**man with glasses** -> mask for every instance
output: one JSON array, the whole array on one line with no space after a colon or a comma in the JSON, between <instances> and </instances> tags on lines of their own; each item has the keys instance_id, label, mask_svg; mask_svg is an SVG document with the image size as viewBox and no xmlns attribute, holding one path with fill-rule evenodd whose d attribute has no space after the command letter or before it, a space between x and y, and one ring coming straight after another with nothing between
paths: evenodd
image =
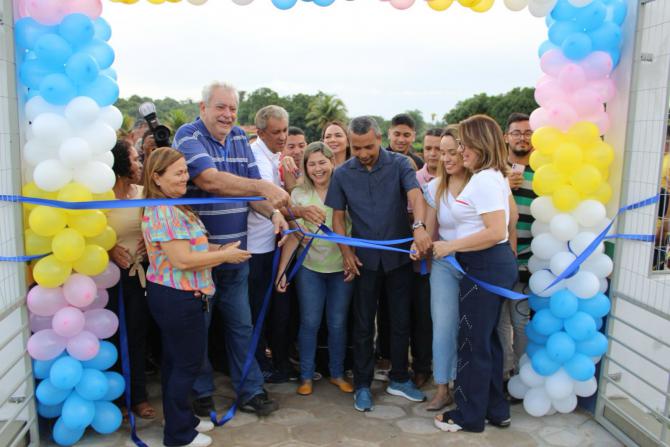
<instances>
[{"instance_id":1,"label":"man with glasses","mask_svg":"<svg viewBox=\"0 0 670 447\"><path fill-rule=\"evenodd\" d=\"M517 261L519 269L519 281L515 287L516 292L524 292L527 288L530 275L527 264L531 255L530 244L532 239L531 226L534 220L530 211L530 205L533 199L537 197L532 188L533 171L529 165L530 156L533 150L531 139L533 132L530 127L528 115L520 113L512 113L508 118L504 137L509 149L508 159L511 174L507 177L518 209L519 217L516 229L516 245ZM505 386L510 377L518 372L520 358L526 350L527 340L525 328L531 318L527 300L516 301L510 300L504 300L498 327L498 332L503 348L504 361L503 366ZM510 401L514 403L521 402L509 396Z\"/></svg>"}]
</instances>

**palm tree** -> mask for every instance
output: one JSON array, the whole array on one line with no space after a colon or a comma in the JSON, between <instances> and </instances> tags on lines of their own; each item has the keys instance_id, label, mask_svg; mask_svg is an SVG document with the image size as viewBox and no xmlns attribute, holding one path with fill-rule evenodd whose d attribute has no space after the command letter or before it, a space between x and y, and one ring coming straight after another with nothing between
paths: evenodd
<instances>
[{"instance_id":1,"label":"palm tree","mask_svg":"<svg viewBox=\"0 0 670 447\"><path fill-rule=\"evenodd\" d=\"M173 133L177 131L182 125L187 123L191 121L191 120L183 109L173 109L168 113L164 124L171 129Z\"/></svg>"},{"instance_id":2,"label":"palm tree","mask_svg":"<svg viewBox=\"0 0 670 447\"><path fill-rule=\"evenodd\" d=\"M135 119L127 114L123 114L123 118L121 127L117 131L117 136L120 138L124 138L130 135L133 129Z\"/></svg>"},{"instance_id":3,"label":"palm tree","mask_svg":"<svg viewBox=\"0 0 670 447\"><path fill-rule=\"evenodd\" d=\"M335 120L342 121L346 121L347 115L347 109L343 101L335 96L319 92L309 105L309 113L306 115L307 125L311 127L315 127L321 130L327 123Z\"/></svg>"}]
</instances>

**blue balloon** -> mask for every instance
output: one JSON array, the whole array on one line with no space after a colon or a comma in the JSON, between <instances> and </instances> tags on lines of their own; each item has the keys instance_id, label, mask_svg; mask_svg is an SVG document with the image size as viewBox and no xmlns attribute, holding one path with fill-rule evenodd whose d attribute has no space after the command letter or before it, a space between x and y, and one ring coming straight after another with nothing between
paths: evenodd
<instances>
[{"instance_id":1,"label":"blue balloon","mask_svg":"<svg viewBox=\"0 0 670 447\"><path fill-rule=\"evenodd\" d=\"M602 329L604 323L604 319L602 318L594 318L596 325L596 330L599 331Z\"/></svg>"},{"instance_id":2,"label":"blue balloon","mask_svg":"<svg viewBox=\"0 0 670 447\"><path fill-rule=\"evenodd\" d=\"M115 58L114 52L111 46L103 40L94 38L87 44L79 48L79 51L91 55L97 62L101 70L108 68L111 66Z\"/></svg>"},{"instance_id":3,"label":"blue balloon","mask_svg":"<svg viewBox=\"0 0 670 447\"><path fill-rule=\"evenodd\" d=\"M319 6L325 7L329 6L334 3L335 0L313 0L314 3Z\"/></svg>"},{"instance_id":4,"label":"blue balloon","mask_svg":"<svg viewBox=\"0 0 670 447\"><path fill-rule=\"evenodd\" d=\"M588 314L595 318L600 318L605 316L609 313L611 306L609 298L605 295L601 293L597 293L593 298L580 300L579 305L579 310Z\"/></svg>"},{"instance_id":5,"label":"blue balloon","mask_svg":"<svg viewBox=\"0 0 670 447\"><path fill-rule=\"evenodd\" d=\"M116 347L110 341L100 341L98 354L92 359L87 361L82 362L83 368L102 370L110 369L117 361L118 355Z\"/></svg>"},{"instance_id":6,"label":"blue balloon","mask_svg":"<svg viewBox=\"0 0 670 447\"><path fill-rule=\"evenodd\" d=\"M120 426L122 422L122 416L121 412L117 406L110 402L104 401L95 402L95 415L91 424L92 428L97 432L101 434L110 434L116 431Z\"/></svg>"},{"instance_id":7,"label":"blue balloon","mask_svg":"<svg viewBox=\"0 0 670 447\"><path fill-rule=\"evenodd\" d=\"M71 394L71 390L64 390L56 387L51 383L50 379L43 379L38 385L35 392L38 401L46 405L57 405L63 402Z\"/></svg>"},{"instance_id":8,"label":"blue balloon","mask_svg":"<svg viewBox=\"0 0 670 447\"><path fill-rule=\"evenodd\" d=\"M54 72L54 69L48 66L36 59L28 59L19 65L19 78L22 84L31 89L38 89L45 77Z\"/></svg>"},{"instance_id":9,"label":"blue balloon","mask_svg":"<svg viewBox=\"0 0 670 447\"><path fill-rule=\"evenodd\" d=\"M23 49L33 49L38 39L43 35L55 32L55 27L41 24L30 17L24 17L15 22L14 33L16 46Z\"/></svg>"},{"instance_id":10,"label":"blue balloon","mask_svg":"<svg viewBox=\"0 0 670 447\"><path fill-rule=\"evenodd\" d=\"M104 373L95 369L84 369L80 380L75 388L76 392L83 398L87 400L94 401L102 399L108 393L108 380Z\"/></svg>"},{"instance_id":11,"label":"blue balloon","mask_svg":"<svg viewBox=\"0 0 670 447\"><path fill-rule=\"evenodd\" d=\"M570 317L575 314L578 310L579 303L578 302L579 299L571 292L567 289L563 289L551 295L550 302L550 308L553 315L558 318L565 319Z\"/></svg>"},{"instance_id":12,"label":"blue balloon","mask_svg":"<svg viewBox=\"0 0 670 447\"><path fill-rule=\"evenodd\" d=\"M621 55L620 50L616 49L618 50L609 50L607 51L612 59L613 65L613 69L615 69L618 65L619 64Z\"/></svg>"},{"instance_id":13,"label":"blue balloon","mask_svg":"<svg viewBox=\"0 0 670 447\"><path fill-rule=\"evenodd\" d=\"M574 379L578 381L584 381L590 379L595 373L595 366L590 357L580 353L576 353L573 357L566 362L563 366L567 373Z\"/></svg>"},{"instance_id":14,"label":"blue balloon","mask_svg":"<svg viewBox=\"0 0 670 447\"><path fill-rule=\"evenodd\" d=\"M570 36L581 31L577 25L573 22L563 21L557 21L549 28L548 33L549 40L556 45L561 46L564 41Z\"/></svg>"},{"instance_id":15,"label":"blue balloon","mask_svg":"<svg viewBox=\"0 0 670 447\"><path fill-rule=\"evenodd\" d=\"M60 358L58 357L50 360L45 361L37 360L33 360L32 364L33 366L33 371L35 378L40 379L45 379L49 377L51 366Z\"/></svg>"},{"instance_id":16,"label":"blue balloon","mask_svg":"<svg viewBox=\"0 0 670 447\"><path fill-rule=\"evenodd\" d=\"M557 46L550 41L548 40L547 40L542 43L538 49L538 57L542 57L547 51L554 49L558 49L561 48Z\"/></svg>"},{"instance_id":17,"label":"blue balloon","mask_svg":"<svg viewBox=\"0 0 670 447\"><path fill-rule=\"evenodd\" d=\"M575 353L576 348L574 340L565 332L561 331L553 334L547 340L546 348L548 356L553 360L561 364L571 358Z\"/></svg>"},{"instance_id":18,"label":"blue balloon","mask_svg":"<svg viewBox=\"0 0 670 447\"><path fill-rule=\"evenodd\" d=\"M534 329L534 325L528 323L525 327L525 332L528 339L533 342L538 344L543 345L547 342L548 337L544 335L540 334Z\"/></svg>"},{"instance_id":19,"label":"blue balloon","mask_svg":"<svg viewBox=\"0 0 670 447\"><path fill-rule=\"evenodd\" d=\"M52 419L56 418L60 416L62 411L62 404L52 405L46 405L38 401L37 407L37 411L40 416L47 419Z\"/></svg>"},{"instance_id":20,"label":"blue balloon","mask_svg":"<svg viewBox=\"0 0 670 447\"><path fill-rule=\"evenodd\" d=\"M92 401L85 399L75 392L74 392L64 401L61 417L65 426L71 430L84 430L92 421L95 414L95 407Z\"/></svg>"},{"instance_id":21,"label":"blue balloon","mask_svg":"<svg viewBox=\"0 0 670 447\"><path fill-rule=\"evenodd\" d=\"M561 330L563 326L563 322L561 319L557 318L551 313L550 309L542 309L536 313L531 322L536 332L542 335L548 336L555 332Z\"/></svg>"},{"instance_id":22,"label":"blue balloon","mask_svg":"<svg viewBox=\"0 0 670 447\"><path fill-rule=\"evenodd\" d=\"M536 312L543 309L549 308L549 298L544 297L540 297L536 295L529 295L528 301L530 308Z\"/></svg>"},{"instance_id":23,"label":"blue balloon","mask_svg":"<svg viewBox=\"0 0 670 447\"><path fill-rule=\"evenodd\" d=\"M51 368L50 375L49 377L53 385L58 388L69 391L78 384L82 376L83 368L80 361L68 356L58 358Z\"/></svg>"},{"instance_id":24,"label":"blue balloon","mask_svg":"<svg viewBox=\"0 0 670 447\"><path fill-rule=\"evenodd\" d=\"M106 376L108 385L108 390L106 394L101 400L109 401L114 400L118 398L124 393L126 384L123 376L115 372L105 372L104 375Z\"/></svg>"},{"instance_id":25,"label":"blue balloon","mask_svg":"<svg viewBox=\"0 0 670 447\"><path fill-rule=\"evenodd\" d=\"M564 324L566 332L576 341L583 341L593 337L596 332L596 325L594 319L589 314L579 311L570 318L565 320Z\"/></svg>"},{"instance_id":26,"label":"blue balloon","mask_svg":"<svg viewBox=\"0 0 670 447\"><path fill-rule=\"evenodd\" d=\"M543 346L543 345L535 343L531 341L529 341L526 347L526 352L531 359L535 353L544 347Z\"/></svg>"},{"instance_id":27,"label":"blue balloon","mask_svg":"<svg viewBox=\"0 0 670 447\"><path fill-rule=\"evenodd\" d=\"M552 24L556 22L556 21L552 16L551 14L547 14L545 17L545 24L548 29Z\"/></svg>"},{"instance_id":28,"label":"blue balloon","mask_svg":"<svg viewBox=\"0 0 670 447\"><path fill-rule=\"evenodd\" d=\"M79 13L66 15L59 25L58 30L59 34L71 45L75 47L81 46L87 44L94 37L94 25L92 20L86 15Z\"/></svg>"},{"instance_id":29,"label":"blue balloon","mask_svg":"<svg viewBox=\"0 0 670 447\"><path fill-rule=\"evenodd\" d=\"M594 0L588 5L579 9L575 22L585 31L596 29L602 25L607 15L607 9L603 3L598 0Z\"/></svg>"},{"instance_id":30,"label":"blue balloon","mask_svg":"<svg viewBox=\"0 0 670 447\"><path fill-rule=\"evenodd\" d=\"M607 7L610 12L611 20L618 25L622 25L624 22L627 15L627 3L623 0L606 0Z\"/></svg>"},{"instance_id":31,"label":"blue balloon","mask_svg":"<svg viewBox=\"0 0 670 447\"><path fill-rule=\"evenodd\" d=\"M85 429L70 429L65 425L62 416L56 422L53 429L53 438L55 442L59 445L64 446L71 446L75 444L80 440L84 433Z\"/></svg>"},{"instance_id":32,"label":"blue balloon","mask_svg":"<svg viewBox=\"0 0 670 447\"><path fill-rule=\"evenodd\" d=\"M594 336L587 340L581 341L576 344L576 348L577 352L581 353L589 357L597 357L603 355L607 351L608 343L607 337L603 334L597 331Z\"/></svg>"},{"instance_id":33,"label":"blue balloon","mask_svg":"<svg viewBox=\"0 0 670 447\"><path fill-rule=\"evenodd\" d=\"M65 68L65 72L75 83L79 84L90 83L96 79L100 71L97 63L93 57L88 54L77 52L70 57L67 62Z\"/></svg>"},{"instance_id":34,"label":"blue balloon","mask_svg":"<svg viewBox=\"0 0 670 447\"><path fill-rule=\"evenodd\" d=\"M562 43L561 48L565 56L569 59L577 61L583 59L591 53L593 49L591 38L587 34L580 32L576 32L567 37Z\"/></svg>"},{"instance_id":35,"label":"blue balloon","mask_svg":"<svg viewBox=\"0 0 670 447\"><path fill-rule=\"evenodd\" d=\"M118 99L119 93L118 84L113 79L103 75L99 75L93 82L80 85L78 91L79 96L88 96L95 100L101 108L110 105L112 105Z\"/></svg>"},{"instance_id":36,"label":"blue balloon","mask_svg":"<svg viewBox=\"0 0 670 447\"><path fill-rule=\"evenodd\" d=\"M281 10L287 10L293 7L297 2L297 0L272 0L273 5L277 8Z\"/></svg>"},{"instance_id":37,"label":"blue balloon","mask_svg":"<svg viewBox=\"0 0 670 447\"><path fill-rule=\"evenodd\" d=\"M54 33L49 33L40 37L35 44L34 50L38 60L51 67L61 69L73 52L72 48L68 42L60 36Z\"/></svg>"},{"instance_id":38,"label":"blue balloon","mask_svg":"<svg viewBox=\"0 0 670 447\"><path fill-rule=\"evenodd\" d=\"M588 33L591 39L594 52L595 51L606 51L617 50L620 48L622 41L622 32L620 26L612 22L605 22L602 26Z\"/></svg>"},{"instance_id":39,"label":"blue balloon","mask_svg":"<svg viewBox=\"0 0 670 447\"><path fill-rule=\"evenodd\" d=\"M100 74L103 75L107 76L116 81L118 80L117 73L115 69L111 67L100 71Z\"/></svg>"},{"instance_id":40,"label":"blue balloon","mask_svg":"<svg viewBox=\"0 0 670 447\"><path fill-rule=\"evenodd\" d=\"M551 11L551 15L554 20L572 20L577 16L579 11L577 7L573 6L568 0L559 0Z\"/></svg>"},{"instance_id":41,"label":"blue balloon","mask_svg":"<svg viewBox=\"0 0 670 447\"><path fill-rule=\"evenodd\" d=\"M111 38L112 32L111 27L107 21L101 17L100 17L94 21L94 37L103 41L107 41Z\"/></svg>"},{"instance_id":42,"label":"blue balloon","mask_svg":"<svg viewBox=\"0 0 670 447\"><path fill-rule=\"evenodd\" d=\"M40 94L49 103L57 105L64 105L66 104L77 95L77 90L73 82L64 74L57 73L46 76L39 85Z\"/></svg>"},{"instance_id":43,"label":"blue balloon","mask_svg":"<svg viewBox=\"0 0 670 447\"><path fill-rule=\"evenodd\" d=\"M531 359L532 365L535 371L539 374L543 376L549 376L556 372L562 365L550 358L548 354L546 349L540 349L533 355Z\"/></svg>"}]
</instances>

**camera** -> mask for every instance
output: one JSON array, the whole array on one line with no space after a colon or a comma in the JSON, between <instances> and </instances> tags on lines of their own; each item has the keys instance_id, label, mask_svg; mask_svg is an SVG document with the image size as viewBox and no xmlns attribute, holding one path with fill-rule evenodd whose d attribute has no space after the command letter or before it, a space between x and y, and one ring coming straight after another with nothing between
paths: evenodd
<instances>
[{"instance_id":1,"label":"camera","mask_svg":"<svg viewBox=\"0 0 670 447\"><path fill-rule=\"evenodd\" d=\"M160 124L157 117L155 105L151 102L144 102L139 107L139 111L140 113L146 121L155 139L156 147L170 147L171 145L170 139L171 135L171 132L169 128Z\"/></svg>"}]
</instances>

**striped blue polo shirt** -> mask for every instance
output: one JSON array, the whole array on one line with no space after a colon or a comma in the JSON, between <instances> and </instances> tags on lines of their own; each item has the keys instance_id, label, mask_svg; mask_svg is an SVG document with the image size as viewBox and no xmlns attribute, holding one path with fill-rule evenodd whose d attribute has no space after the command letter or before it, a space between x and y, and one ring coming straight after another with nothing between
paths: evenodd
<instances>
[{"instance_id":1,"label":"striped blue polo shirt","mask_svg":"<svg viewBox=\"0 0 670 447\"><path fill-rule=\"evenodd\" d=\"M256 179L261 178L255 159L249 145L245 132L237 126L233 127L223 144L213 138L202 121L198 117L194 122L181 126L175 134L173 146L185 155L191 180L195 178L206 169L213 168L242 177ZM247 226L248 202L223 204L194 205L193 209L198 213L209 234L210 243L220 244L241 241L240 248L246 249L247 241ZM215 195L202 190L189 181L186 196L199 198L214 197ZM245 264L225 265L225 268L239 268Z\"/></svg>"}]
</instances>

